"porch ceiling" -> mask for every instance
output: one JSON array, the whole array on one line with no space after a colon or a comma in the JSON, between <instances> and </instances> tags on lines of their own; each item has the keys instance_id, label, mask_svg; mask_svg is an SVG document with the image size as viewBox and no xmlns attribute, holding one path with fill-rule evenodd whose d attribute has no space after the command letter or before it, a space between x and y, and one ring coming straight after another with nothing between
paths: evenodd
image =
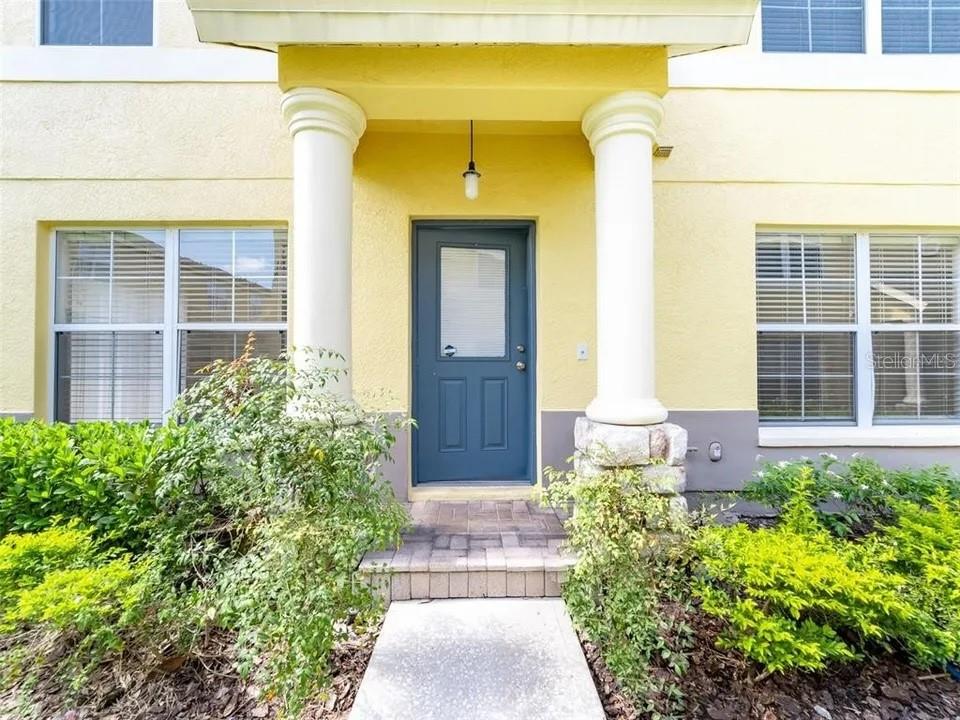
<instances>
[{"instance_id":1,"label":"porch ceiling","mask_svg":"<svg viewBox=\"0 0 960 720\"><path fill-rule=\"evenodd\" d=\"M287 45L453 45L462 44L499 45L512 44L555 45L640 45L667 46L671 55L746 43L758 0L529 0L188 0L201 41L271 48Z\"/></svg>"}]
</instances>

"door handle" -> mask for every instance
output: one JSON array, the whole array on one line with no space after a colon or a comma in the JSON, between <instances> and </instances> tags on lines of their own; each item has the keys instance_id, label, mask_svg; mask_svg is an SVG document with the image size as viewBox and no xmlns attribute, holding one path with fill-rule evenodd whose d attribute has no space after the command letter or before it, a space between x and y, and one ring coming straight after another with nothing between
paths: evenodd
<instances>
[{"instance_id":1,"label":"door handle","mask_svg":"<svg viewBox=\"0 0 960 720\"><path fill-rule=\"evenodd\" d=\"M521 361L517 361L515 365L516 369L521 372L525 371L527 366L525 362Z\"/></svg>"},{"instance_id":2,"label":"door handle","mask_svg":"<svg viewBox=\"0 0 960 720\"><path fill-rule=\"evenodd\" d=\"M442 354L446 357L452 357L456 355L457 349L455 346L449 344L443 347Z\"/></svg>"}]
</instances>

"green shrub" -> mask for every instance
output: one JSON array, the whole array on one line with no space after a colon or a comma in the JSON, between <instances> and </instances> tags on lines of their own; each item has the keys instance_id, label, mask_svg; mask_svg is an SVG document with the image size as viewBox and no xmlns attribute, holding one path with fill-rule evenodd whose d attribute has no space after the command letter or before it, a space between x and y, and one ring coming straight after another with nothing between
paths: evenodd
<instances>
[{"instance_id":1,"label":"green shrub","mask_svg":"<svg viewBox=\"0 0 960 720\"><path fill-rule=\"evenodd\" d=\"M783 461L765 464L745 486L742 495L746 499L781 509L794 494L801 479L810 473L808 493L811 502L817 507L821 522L835 534L842 536L866 534L879 520L889 520L893 517L895 503L902 502L925 504L937 493L942 492L955 499L960 499L960 478L946 467L938 466L916 470L892 470L883 468L874 460L856 456L844 464L831 454L822 454L818 460Z\"/></svg>"},{"instance_id":2,"label":"green shrub","mask_svg":"<svg viewBox=\"0 0 960 720\"><path fill-rule=\"evenodd\" d=\"M127 614L139 606L141 598L140 573L127 558L119 558L99 566L56 570L47 573L40 583L33 587L19 592L14 604L7 616L8 622L33 625L56 630L83 634L88 645L97 645L117 650L121 649L120 631L128 619Z\"/></svg>"},{"instance_id":3,"label":"green shrub","mask_svg":"<svg viewBox=\"0 0 960 720\"><path fill-rule=\"evenodd\" d=\"M90 531L73 526L65 527L54 527L36 534L11 534L0 539L0 612L15 601L21 591L33 588L42 582L49 571L86 566L95 558L95 550Z\"/></svg>"},{"instance_id":4,"label":"green shrub","mask_svg":"<svg viewBox=\"0 0 960 720\"><path fill-rule=\"evenodd\" d=\"M28 645L33 651L22 652L15 646L3 658L4 671L0 677L16 676L22 671L43 662L47 654L58 656L57 665L62 669L72 666L76 672L65 673L69 682L74 688L83 682L89 669L110 652L123 649L123 631L135 620L144 600L141 573L126 556L110 560L98 551L91 531L74 526L56 527L34 534L11 534L0 540L0 633L15 633L27 629L29 637L38 636L40 640Z\"/></svg>"},{"instance_id":5,"label":"green shrub","mask_svg":"<svg viewBox=\"0 0 960 720\"><path fill-rule=\"evenodd\" d=\"M178 422L165 428L157 461L162 472L158 487L159 520L151 545L153 594L162 600L159 615L181 642L190 642L211 621L236 633L242 671L253 673L294 712L327 681L327 655L350 621L376 612L379 606L372 592L357 577L356 568L365 550L396 543L407 517L379 470L394 441L392 425L386 419L345 404L324 388L336 375L317 358L296 375L288 362L251 358L250 348L238 361L215 363L207 377L184 393L173 411Z\"/></svg>"},{"instance_id":6,"label":"green shrub","mask_svg":"<svg viewBox=\"0 0 960 720\"><path fill-rule=\"evenodd\" d=\"M12 532L35 532L72 519L78 519L100 536L124 546L139 549L148 533L144 523L155 513L153 498L155 486L153 462L155 455L155 431L146 424L100 422L71 425L36 421L17 423L10 419L0 419L0 536Z\"/></svg>"},{"instance_id":7,"label":"green shrub","mask_svg":"<svg viewBox=\"0 0 960 720\"><path fill-rule=\"evenodd\" d=\"M907 602L927 613L940 631L931 641L925 638L912 639L911 652L927 664L938 665L945 661L960 662L960 501L950 499L942 492L931 499L928 508L914 503L898 503L896 507L897 521L882 528L882 538L891 550L886 564L893 571L910 579L906 595Z\"/></svg>"},{"instance_id":8,"label":"green shrub","mask_svg":"<svg viewBox=\"0 0 960 720\"><path fill-rule=\"evenodd\" d=\"M552 472L545 498L556 506L576 505L575 513L567 523L570 544L579 556L564 585L563 594L574 622L587 638L598 646L607 665L639 709L664 718L681 716L683 700L678 681L688 666L688 651L692 644L693 631L688 622L690 603L688 563L691 526L687 513L673 510L668 499L640 489L639 479L633 471L617 470L592 478L581 478L572 474Z\"/></svg>"},{"instance_id":9,"label":"green shrub","mask_svg":"<svg viewBox=\"0 0 960 720\"><path fill-rule=\"evenodd\" d=\"M835 538L823 528L812 505L813 470L807 466L799 472L777 528L754 530L742 525L706 529L696 545L706 574L696 589L704 611L725 620L728 629L719 641L723 647L735 648L770 672L796 668L819 671L830 663L853 660L872 648L908 650L919 665L946 659L935 648L944 648L945 634L931 614L911 601L912 578L892 565L895 557L888 543L873 535L859 544Z\"/></svg>"}]
</instances>

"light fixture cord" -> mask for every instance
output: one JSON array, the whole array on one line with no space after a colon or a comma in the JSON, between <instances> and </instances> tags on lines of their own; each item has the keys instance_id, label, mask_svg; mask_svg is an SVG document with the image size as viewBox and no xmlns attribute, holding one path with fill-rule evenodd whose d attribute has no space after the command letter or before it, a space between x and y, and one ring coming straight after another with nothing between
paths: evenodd
<instances>
[{"instance_id":1,"label":"light fixture cord","mask_svg":"<svg viewBox=\"0 0 960 720\"><path fill-rule=\"evenodd\" d=\"M470 162L472 166L474 163L474 121L470 119L470 136L469 140L470 144Z\"/></svg>"}]
</instances>

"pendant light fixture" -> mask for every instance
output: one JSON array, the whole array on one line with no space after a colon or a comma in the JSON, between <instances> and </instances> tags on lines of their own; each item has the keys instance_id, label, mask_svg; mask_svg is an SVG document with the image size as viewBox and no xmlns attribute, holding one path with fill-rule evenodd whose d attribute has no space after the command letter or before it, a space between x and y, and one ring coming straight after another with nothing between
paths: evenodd
<instances>
[{"instance_id":1,"label":"pendant light fixture","mask_svg":"<svg viewBox=\"0 0 960 720\"><path fill-rule=\"evenodd\" d=\"M474 123L471 119L470 123L469 134L470 156L467 170L463 173L465 188L465 195L468 200L476 200L479 195L479 182L481 175L477 170L474 158Z\"/></svg>"}]
</instances>

